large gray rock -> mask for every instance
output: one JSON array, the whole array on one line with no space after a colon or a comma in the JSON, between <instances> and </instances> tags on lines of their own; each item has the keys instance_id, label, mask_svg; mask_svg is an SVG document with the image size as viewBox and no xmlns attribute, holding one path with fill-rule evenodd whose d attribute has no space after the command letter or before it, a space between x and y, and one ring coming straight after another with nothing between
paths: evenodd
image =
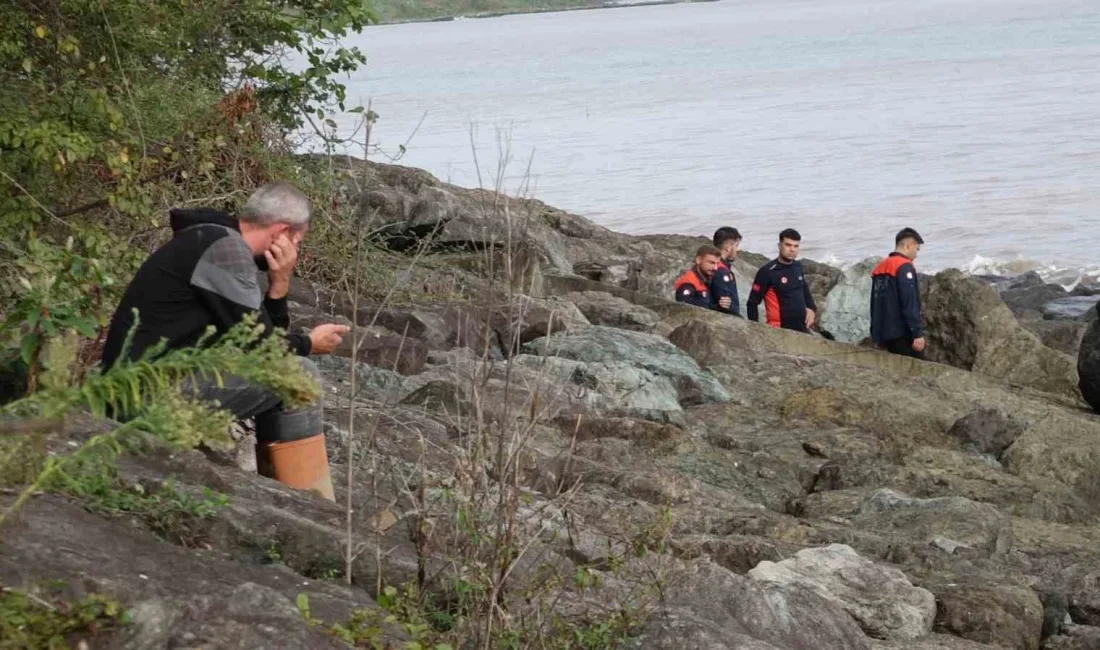
<instances>
[{"instance_id":1,"label":"large gray rock","mask_svg":"<svg viewBox=\"0 0 1100 650\"><path fill-rule=\"evenodd\" d=\"M354 368L357 394L385 403L397 401L412 391L414 387L410 384L410 379L394 371L364 363L354 362ZM345 357L329 355L312 357L321 373L323 384L331 389L335 386L346 386L350 388L353 361Z\"/></svg>"},{"instance_id":2,"label":"large gray rock","mask_svg":"<svg viewBox=\"0 0 1100 650\"><path fill-rule=\"evenodd\" d=\"M1077 396L1077 372L1070 358L1045 346L1032 334L1023 328L991 287L957 270L948 270L937 274L922 284L922 299L928 344L926 354L929 359L1044 391L1073 397Z\"/></svg>"},{"instance_id":3,"label":"large gray rock","mask_svg":"<svg viewBox=\"0 0 1100 650\"><path fill-rule=\"evenodd\" d=\"M623 417L683 425L683 405L698 397L698 390L686 391L691 385L623 361L612 360L589 363L560 357L519 354L509 360L487 361L468 355L453 355L410 380L406 385L412 393L402 397L405 402L444 412L451 417L470 417L482 412L506 420L529 416L533 407L539 417L549 421L581 415L592 418Z\"/></svg>"},{"instance_id":4,"label":"large gray rock","mask_svg":"<svg viewBox=\"0 0 1100 650\"><path fill-rule=\"evenodd\" d=\"M492 310L488 321L500 348L510 354L517 353L522 345L537 338L543 337L558 332L569 331L586 326L590 323L572 302L558 299L541 300L519 295L508 304L504 304ZM481 354L483 350L474 350Z\"/></svg>"},{"instance_id":5,"label":"large gray rock","mask_svg":"<svg viewBox=\"0 0 1100 650\"><path fill-rule=\"evenodd\" d=\"M871 650L870 643L853 619L836 603L803 586L758 581L739 576L709 562L698 562L670 577L663 590L665 607L646 622L629 646L638 650L679 650L683 648L704 648L718 650L739 650L746 648L765 650Z\"/></svg>"},{"instance_id":6,"label":"large gray rock","mask_svg":"<svg viewBox=\"0 0 1100 650\"><path fill-rule=\"evenodd\" d=\"M850 547L842 544L832 544L825 548L803 549L793 558L779 562L762 562L747 574L757 581L804 587L840 606L855 619L869 636L882 639L916 639L931 633L936 610L936 599L929 591L913 586L903 573L895 568L882 566L863 558Z\"/></svg>"},{"instance_id":7,"label":"large gray rock","mask_svg":"<svg viewBox=\"0 0 1100 650\"><path fill-rule=\"evenodd\" d=\"M947 434L957 439L965 446L982 453L998 457L1023 433L1023 425L996 409L979 409L956 421Z\"/></svg>"},{"instance_id":8,"label":"large gray rock","mask_svg":"<svg viewBox=\"0 0 1100 650\"><path fill-rule=\"evenodd\" d=\"M1079 377L1079 389L1083 397L1095 411L1100 412L1100 320L1094 320L1089 326L1081 342L1077 360L1077 370Z\"/></svg>"},{"instance_id":9,"label":"large gray rock","mask_svg":"<svg viewBox=\"0 0 1100 650\"><path fill-rule=\"evenodd\" d=\"M842 280L824 297L818 297L818 302L822 312L819 319L821 329L829 332L836 340L857 343L870 335L870 301L872 281L870 273L879 260L873 257L845 270Z\"/></svg>"},{"instance_id":10,"label":"large gray rock","mask_svg":"<svg viewBox=\"0 0 1100 650\"><path fill-rule=\"evenodd\" d=\"M29 502L16 523L0 539L0 577L6 586L29 588L39 581L56 580L66 585L71 597L79 598L88 592L107 594L132 609L133 623L112 633L101 647L140 650L171 647L191 647L256 649L334 649L343 647L336 639L305 622L295 606L299 593L308 596L314 616L329 621L345 621L356 608L379 610L364 592L333 583L306 580L285 566L236 563L213 554L204 556L160 540L127 520L100 517L65 499L49 495ZM79 551L65 551L75 540L80 540Z\"/></svg>"},{"instance_id":11,"label":"large gray rock","mask_svg":"<svg viewBox=\"0 0 1100 650\"><path fill-rule=\"evenodd\" d=\"M1042 284L1040 285L1032 285L1009 289L1001 293L1001 297L1014 314L1020 315L1029 312L1042 312L1047 304L1068 296L1068 292L1058 284Z\"/></svg>"},{"instance_id":12,"label":"large gray rock","mask_svg":"<svg viewBox=\"0 0 1100 650\"><path fill-rule=\"evenodd\" d=\"M568 333L561 333L532 341L524 349L542 355L556 356L589 364L620 364L644 371L673 382L682 404L695 404L730 401L729 394L712 374L701 369L694 359L664 338L653 335L597 326L593 326Z\"/></svg>"},{"instance_id":13,"label":"large gray rock","mask_svg":"<svg viewBox=\"0 0 1100 650\"><path fill-rule=\"evenodd\" d=\"M668 340L688 354L704 367L714 367L730 363L742 363L749 359L757 358L758 353L748 331L749 323L742 319L726 319L719 321L712 319L691 319L669 333Z\"/></svg>"},{"instance_id":14,"label":"large gray rock","mask_svg":"<svg viewBox=\"0 0 1100 650\"><path fill-rule=\"evenodd\" d=\"M910 540L922 540L927 545L942 537L989 554L1004 553L1010 549L1013 540L1011 519L989 504L980 503L961 497L943 497L926 499L911 497L889 489L879 489L863 502L853 519L865 528L884 532L892 530L902 531Z\"/></svg>"},{"instance_id":15,"label":"large gray rock","mask_svg":"<svg viewBox=\"0 0 1100 650\"><path fill-rule=\"evenodd\" d=\"M428 345L422 340L415 337L398 334L383 327L364 325L355 329L354 337L350 332L343 337L341 344L332 351L332 355L348 358L355 357L357 361L378 367L395 371L404 375L416 374L424 367L428 354ZM327 315L296 304L291 304L291 329L309 330L320 324L333 322L348 325L353 324L347 318Z\"/></svg>"},{"instance_id":16,"label":"large gray rock","mask_svg":"<svg viewBox=\"0 0 1100 650\"><path fill-rule=\"evenodd\" d=\"M1014 585L974 586L963 584L950 584L933 587L937 604L936 627L938 631L952 634L975 641L1020 650L1038 650L1043 626L1043 607L1037 594L1029 588Z\"/></svg>"},{"instance_id":17,"label":"large gray rock","mask_svg":"<svg viewBox=\"0 0 1100 650\"><path fill-rule=\"evenodd\" d=\"M1045 318L1057 320L1062 319L1077 319L1082 317L1100 301L1100 295L1089 295L1085 296L1069 296L1051 301L1042 306L1041 310Z\"/></svg>"},{"instance_id":18,"label":"large gray rock","mask_svg":"<svg viewBox=\"0 0 1100 650\"><path fill-rule=\"evenodd\" d=\"M445 183L425 171L402 166L341 159L336 161L341 172L356 178L344 184L342 200L373 214L374 228L392 250L411 250L421 248L472 270L485 271L489 260L497 273L509 275L514 288L524 292L535 291L540 283L536 276L548 274L581 275L608 284L666 297L671 293L671 282L688 265L699 245L710 242L705 238L674 235L628 236L608 230L583 217L553 207L535 199L517 198Z\"/></svg>"},{"instance_id":19,"label":"large gray rock","mask_svg":"<svg viewBox=\"0 0 1100 650\"><path fill-rule=\"evenodd\" d=\"M1031 317L1020 317L1020 324L1026 329L1034 334L1046 346L1073 357L1077 356L1081 342L1089 324L1085 319L1063 320L1048 320ZM1095 313L1091 311L1087 313Z\"/></svg>"},{"instance_id":20,"label":"large gray rock","mask_svg":"<svg viewBox=\"0 0 1100 650\"><path fill-rule=\"evenodd\" d=\"M1096 432L1096 422L1088 418L1074 417L1067 411L1054 411L1022 421L1025 430L1001 456L1006 470L1020 477L1034 481L1053 481L1069 487L1073 495L1087 504L1091 515L1085 518L1082 513L1069 521L1092 522L1097 513L1100 496L1100 437Z\"/></svg>"},{"instance_id":21,"label":"large gray rock","mask_svg":"<svg viewBox=\"0 0 1100 650\"><path fill-rule=\"evenodd\" d=\"M606 292L571 292L560 297L564 300L572 302L588 320L592 324L645 332L653 330L660 321L660 317L651 310Z\"/></svg>"}]
</instances>

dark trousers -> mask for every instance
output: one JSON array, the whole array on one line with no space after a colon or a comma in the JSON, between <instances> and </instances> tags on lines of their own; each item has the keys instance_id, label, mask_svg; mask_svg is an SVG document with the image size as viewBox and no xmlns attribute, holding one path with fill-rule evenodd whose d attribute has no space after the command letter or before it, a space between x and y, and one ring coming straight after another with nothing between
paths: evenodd
<instances>
[{"instance_id":1,"label":"dark trousers","mask_svg":"<svg viewBox=\"0 0 1100 650\"><path fill-rule=\"evenodd\" d=\"M303 439L322 433L323 412L321 402L297 411L284 410L279 399L266 388L249 383L238 377L223 374L221 386L212 379L201 379L195 382L185 381L182 387L184 393L217 408L228 410L240 420L250 419L254 421L257 440L261 442L285 442ZM320 375L318 368L309 358L297 357L304 370L319 379Z\"/></svg>"},{"instance_id":2,"label":"dark trousers","mask_svg":"<svg viewBox=\"0 0 1100 650\"><path fill-rule=\"evenodd\" d=\"M883 348L890 353L920 359L924 359L923 353L917 351L912 348L913 339L907 338L899 338L886 341L881 344Z\"/></svg>"}]
</instances>

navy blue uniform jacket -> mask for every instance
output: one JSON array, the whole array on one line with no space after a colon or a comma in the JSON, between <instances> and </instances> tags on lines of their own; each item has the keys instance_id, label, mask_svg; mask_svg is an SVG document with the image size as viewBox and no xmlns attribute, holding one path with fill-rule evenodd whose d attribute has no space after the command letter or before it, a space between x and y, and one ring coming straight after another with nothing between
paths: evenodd
<instances>
[{"instance_id":1,"label":"navy blue uniform jacket","mask_svg":"<svg viewBox=\"0 0 1100 650\"><path fill-rule=\"evenodd\" d=\"M696 268L692 267L678 278L674 284L675 297L676 301L694 305L699 307L712 308L712 301L708 284Z\"/></svg>"},{"instance_id":2,"label":"navy blue uniform jacket","mask_svg":"<svg viewBox=\"0 0 1100 650\"><path fill-rule=\"evenodd\" d=\"M747 317L755 322L759 320L758 305L763 301L766 308L766 319L769 326L806 332L806 309L818 310L805 280L801 263L796 260L789 264L785 264L776 259L760 268L754 281L747 303Z\"/></svg>"},{"instance_id":3,"label":"navy blue uniform jacket","mask_svg":"<svg viewBox=\"0 0 1100 650\"><path fill-rule=\"evenodd\" d=\"M894 252L880 262L872 272L872 289L870 305L871 323L871 335L874 341L878 343L896 339L913 339L922 337L923 333L919 286L915 267L909 259L899 253Z\"/></svg>"},{"instance_id":4,"label":"navy blue uniform jacket","mask_svg":"<svg viewBox=\"0 0 1100 650\"><path fill-rule=\"evenodd\" d=\"M712 309L725 313L740 316L739 298L736 280L730 263L724 260L720 264L710 280L710 290L712 298ZM729 308L722 308L718 302L721 297L728 297L732 300Z\"/></svg>"}]
</instances>

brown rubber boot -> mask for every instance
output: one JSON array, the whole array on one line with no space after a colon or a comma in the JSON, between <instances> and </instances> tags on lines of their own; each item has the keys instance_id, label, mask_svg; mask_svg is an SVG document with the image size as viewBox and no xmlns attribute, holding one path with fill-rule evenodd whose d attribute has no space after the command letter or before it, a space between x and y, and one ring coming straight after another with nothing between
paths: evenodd
<instances>
[{"instance_id":1,"label":"brown rubber boot","mask_svg":"<svg viewBox=\"0 0 1100 650\"><path fill-rule=\"evenodd\" d=\"M258 442L256 448L257 470L260 475L274 479L296 489L311 491L331 501L335 501L334 491L328 462L324 435L320 434L308 438L286 442Z\"/></svg>"}]
</instances>

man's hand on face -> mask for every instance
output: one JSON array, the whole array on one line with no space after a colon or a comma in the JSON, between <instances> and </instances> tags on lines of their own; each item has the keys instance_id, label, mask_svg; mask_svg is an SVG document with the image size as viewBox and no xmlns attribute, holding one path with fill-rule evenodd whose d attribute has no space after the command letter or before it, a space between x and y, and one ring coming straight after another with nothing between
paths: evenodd
<instances>
[{"instance_id":1,"label":"man's hand on face","mask_svg":"<svg viewBox=\"0 0 1100 650\"><path fill-rule=\"evenodd\" d=\"M816 316L815 312L811 309L807 308L806 311L806 325L807 329L812 328L814 324Z\"/></svg>"},{"instance_id":2,"label":"man's hand on face","mask_svg":"<svg viewBox=\"0 0 1100 650\"><path fill-rule=\"evenodd\" d=\"M289 281L298 259L297 245L285 234L278 237L264 254L268 264L269 289L267 294L271 298L284 298L289 291Z\"/></svg>"},{"instance_id":3,"label":"man's hand on face","mask_svg":"<svg viewBox=\"0 0 1100 650\"><path fill-rule=\"evenodd\" d=\"M728 296L720 297L718 302L720 307L724 309L729 309L731 304L731 297Z\"/></svg>"},{"instance_id":4,"label":"man's hand on face","mask_svg":"<svg viewBox=\"0 0 1100 650\"><path fill-rule=\"evenodd\" d=\"M311 354L316 355L329 354L342 343L343 337L350 329L349 326L329 323L316 326L310 331L309 335L311 342Z\"/></svg>"}]
</instances>

